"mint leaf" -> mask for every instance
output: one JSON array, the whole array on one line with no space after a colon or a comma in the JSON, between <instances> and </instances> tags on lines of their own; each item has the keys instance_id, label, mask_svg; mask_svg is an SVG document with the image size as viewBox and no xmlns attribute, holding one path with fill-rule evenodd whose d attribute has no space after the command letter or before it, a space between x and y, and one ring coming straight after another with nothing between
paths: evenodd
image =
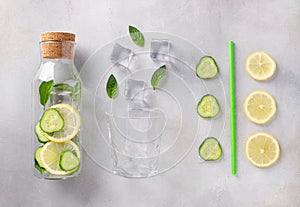
<instances>
[{"instance_id":1,"label":"mint leaf","mask_svg":"<svg viewBox=\"0 0 300 207\"><path fill-rule=\"evenodd\" d=\"M133 26L129 25L129 33L133 42L137 45L140 46L144 46L144 39L143 35L138 29Z\"/></svg>"},{"instance_id":2,"label":"mint leaf","mask_svg":"<svg viewBox=\"0 0 300 207\"><path fill-rule=\"evenodd\" d=\"M115 96L117 92L118 85L116 80L113 74L111 74L107 82L106 89L108 97L111 98L115 97Z\"/></svg>"},{"instance_id":3,"label":"mint leaf","mask_svg":"<svg viewBox=\"0 0 300 207\"><path fill-rule=\"evenodd\" d=\"M72 91L71 98L72 96L73 100L78 101L80 101L81 95L81 82L79 81L77 81Z\"/></svg>"},{"instance_id":4,"label":"mint leaf","mask_svg":"<svg viewBox=\"0 0 300 207\"><path fill-rule=\"evenodd\" d=\"M81 85L79 81L77 81L74 87L73 87L68 84L63 83L61 84L57 84L53 86L55 88L68 91L73 92L70 95L73 100L78 101L80 100L81 94Z\"/></svg>"},{"instance_id":5,"label":"mint leaf","mask_svg":"<svg viewBox=\"0 0 300 207\"><path fill-rule=\"evenodd\" d=\"M40 102L42 106L43 104L44 110L46 105L46 104L49 98L51 92L53 88L53 80L49 80L51 81L44 81L40 84L39 88Z\"/></svg>"},{"instance_id":6,"label":"mint leaf","mask_svg":"<svg viewBox=\"0 0 300 207\"><path fill-rule=\"evenodd\" d=\"M166 65L163 65L154 72L151 79L151 84L153 88L154 91L157 86L160 80L165 76L166 72Z\"/></svg>"},{"instance_id":7,"label":"mint leaf","mask_svg":"<svg viewBox=\"0 0 300 207\"><path fill-rule=\"evenodd\" d=\"M72 92L73 91L73 87L68 84L61 83L63 84L57 84L52 87L54 87L59 89L66 90Z\"/></svg>"}]
</instances>

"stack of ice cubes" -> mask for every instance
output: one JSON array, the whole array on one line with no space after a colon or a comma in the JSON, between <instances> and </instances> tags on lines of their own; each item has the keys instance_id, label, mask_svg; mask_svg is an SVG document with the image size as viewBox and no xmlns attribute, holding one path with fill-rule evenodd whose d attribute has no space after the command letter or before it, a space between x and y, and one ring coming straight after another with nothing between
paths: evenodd
<instances>
[{"instance_id":1,"label":"stack of ice cubes","mask_svg":"<svg viewBox=\"0 0 300 207\"><path fill-rule=\"evenodd\" d=\"M111 55L110 54L110 59L113 64L116 74L114 74L116 77L118 82L125 79L125 85L124 94L125 98L129 101L129 110L136 109L149 109L150 107L151 93L147 92L147 87L146 83L142 80L137 80L130 77L132 73L129 68L130 63L134 55L131 49L125 47L118 43L116 43L113 48ZM151 44L150 58L155 62L165 62L165 63L169 62L170 41L166 39L152 39Z\"/></svg>"}]
</instances>

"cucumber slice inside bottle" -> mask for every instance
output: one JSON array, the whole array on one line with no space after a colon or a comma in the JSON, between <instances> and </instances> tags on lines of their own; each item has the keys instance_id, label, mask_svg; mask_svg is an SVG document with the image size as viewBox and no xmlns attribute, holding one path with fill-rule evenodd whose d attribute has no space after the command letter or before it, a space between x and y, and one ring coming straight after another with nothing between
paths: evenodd
<instances>
[{"instance_id":1,"label":"cucumber slice inside bottle","mask_svg":"<svg viewBox=\"0 0 300 207\"><path fill-rule=\"evenodd\" d=\"M45 143L49 141L45 136L44 134L46 133L40 128L40 122L37 122L34 128L34 130L39 142L41 143Z\"/></svg>"},{"instance_id":2,"label":"cucumber slice inside bottle","mask_svg":"<svg viewBox=\"0 0 300 207\"><path fill-rule=\"evenodd\" d=\"M206 56L202 57L196 67L196 73L199 78L206 79L214 78L217 75L218 71L218 67L213 57L209 56Z\"/></svg>"},{"instance_id":3,"label":"cucumber slice inside bottle","mask_svg":"<svg viewBox=\"0 0 300 207\"><path fill-rule=\"evenodd\" d=\"M61 153L60 158L59 164L61 169L65 171L71 171L79 167L80 162L78 157L77 157L76 153L70 150L66 150Z\"/></svg>"},{"instance_id":4,"label":"cucumber slice inside bottle","mask_svg":"<svg viewBox=\"0 0 300 207\"><path fill-rule=\"evenodd\" d=\"M37 148L34 154L34 157L37 162L41 168L42 166L43 168L43 165L41 161L41 155L40 157L41 153L40 155L42 147L43 146L41 146Z\"/></svg>"},{"instance_id":5,"label":"cucumber slice inside bottle","mask_svg":"<svg viewBox=\"0 0 300 207\"><path fill-rule=\"evenodd\" d=\"M41 157L40 155L42 147L43 146L41 146L37 148L34 154L34 159L35 163L34 165L37 170L41 173L44 173L46 171L41 161Z\"/></svg>"},{"instance_id":6,"label":"cucumber slice inside bottle","mask_svg":"<svg viewBox=\"0 0 300 207\"><path fill-rule=\"evenodd\" d=\"M212 137L207 137L202 143L199 148L199 155L203 160L208 161L214 161L220 159L220 158L222 155L222 150L221 146L216 138Z\"/></svg>"},{"instance_id":7,"label":"cucumber slice inside bottle","mask_svg":"<svg viewBox=\"0 0 300 207\"><path fill-rule=\"evenodd\" d=\"M51 133L60 131L64 126L64 120L63 118L57 109L51 108L49 108L44 112L40 121L40 127L42 130L43 131L47 133Z\"/></svg>"},{"instance_id":8,"label":"cucumber slice inside bottle","mask_svg":"<svg viewBox=\"0 0 300 207\"><path fill-rule=\"evenodd\" d=\"M36 160L35 159L35 164L34 165L37 170L42 174L47 171L46 170L46 169L42 167L38 164Z\"/></svg>"},{"instance_id":9,"label":"cucumber slice inside bottle","mask_svg":"<svg viewBox=\"0 0 300 207\"><path fill-rule=\"evenodd\" d=\"M204 118L212 118L218 115L220 110L220 108L219 104L217 100L213 95L209 94L205 95L204 95L199 102L197 107L197 111L199 115L200 116Z\"/></svg>"}]
</instances>

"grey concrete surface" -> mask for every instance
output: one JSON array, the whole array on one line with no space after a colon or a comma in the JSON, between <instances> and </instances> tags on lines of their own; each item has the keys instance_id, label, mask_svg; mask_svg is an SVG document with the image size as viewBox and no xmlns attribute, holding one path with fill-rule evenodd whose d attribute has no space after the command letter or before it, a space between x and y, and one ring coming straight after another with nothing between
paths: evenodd
<instances>
[{"instance_id":1,"label":"grey concrete surface","mask_svg":"<svg viewBox=\"0 0 300 207\"><path fill-rule=\"evenodd\" d=\"M94 1L90 0L82 1L60 0L45 1L37 0L0 0L0 89L1 93L0 116L0 206L100 206L115 207L119 206L142 207L186 207L212 206L227 207L238 206L279 207L283 206L294 207L300 206L300 152L299 129L300 81L299 59L300 51L300 1L292 0L279 1L239 0L141 0L122 1L112 0ZM84 155L81 177L64 181L55 181L39 180L32 175L31 122L31 89L30 84L39 64L39 33L43 31L74 31L77 35L76 66L80 69L89 56L96 50L112 40L127 34L127 24L134 24L143 31L158 31L172 33L186 38L216 58L225 82L228 86L227 51L227 42L230 38L236 42L237 112L237 156L238 174L234 177L230 172L230 150L229 125L227 121L223 139L224 157L217 163L201 163L197 155L198 140L184 161L166 173L147 179L128 179L113 175L96 166L88 157ZM279 140L281 147L281 158L277 164L267 169L257 169L248 163L243 154L243 143L249 134L260 130L272 133ZM242 102L249 91L259 88L267 90L275 96L278 104L278 113L276 119L266 126L257 126L248 121L242 111ZM265 82L255 82L244 72L244 62L247 54L257 50L266 50L277 60L278 71L272 80Z\"/></svg>"}]
</instances>

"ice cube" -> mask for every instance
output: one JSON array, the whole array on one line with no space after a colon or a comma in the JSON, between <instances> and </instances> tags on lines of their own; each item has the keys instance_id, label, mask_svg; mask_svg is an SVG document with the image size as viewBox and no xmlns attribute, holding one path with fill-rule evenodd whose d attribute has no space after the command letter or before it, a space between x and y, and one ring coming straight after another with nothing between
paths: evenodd
<instances>
[{"instance_id":1,"label":"ice cube","mask_svg":"<svg viewBox=\"0 0 300 207\"><path fill-rule=\"evenodd\" d=\"M116 43L113 48L113 50L110 57L112 63L115 64L117 63L124 66L124 67L128 68L130 62L134 54L130 49L124 47L118 43Z\"/></svg>"},{"instance_id":2,"label":"ice cube","mask_svg":"<svg viewBox=\"0 0 300 207\"><path fill-rule=\"evenodd\" d=\"M155 91L151 88L153 87L147 87L142 90L138 91L130 100L129 105L129 109L147 109L147 110L155 107L156 100Z\"/></svg>"},{"instance_id":3,"label":"ice cube","mask_svg":"<svg viewBox=\"0 0 300 207\"><path fill-rule=\"evenodd\" d=\"M123 80L131 75L131 71L127 68L124 66L117 63L112 66L111 71L115 76L118 82L121 83L122 81Z\"/></svg>"},{"instance_id":4,"label":"ice cube","mask_svg":"<svg viewBox=\"0 0 300 207\"><path fill-rule=\"evenodd\" d=\"M143 81L131 79L127 79L125 82L125 87L124 94L126 98L130 100L134 98L134 99L138 99L140 100L144 99L143 95L144 97L143 91L145 87L145 82Z\"/></svg>"},{"instance_id":5,"label":"ice cube","mask_svg":"<svg viewBox=\"0 0 300 207\"><path fill-rule=\"evenodd\" d=\"M168 62L169 60L169 59L170 41L165 39L152 39L151 43L151 47L150 56L151 57L153 61L161 61Z\"/></svg>"}]
</instances>

